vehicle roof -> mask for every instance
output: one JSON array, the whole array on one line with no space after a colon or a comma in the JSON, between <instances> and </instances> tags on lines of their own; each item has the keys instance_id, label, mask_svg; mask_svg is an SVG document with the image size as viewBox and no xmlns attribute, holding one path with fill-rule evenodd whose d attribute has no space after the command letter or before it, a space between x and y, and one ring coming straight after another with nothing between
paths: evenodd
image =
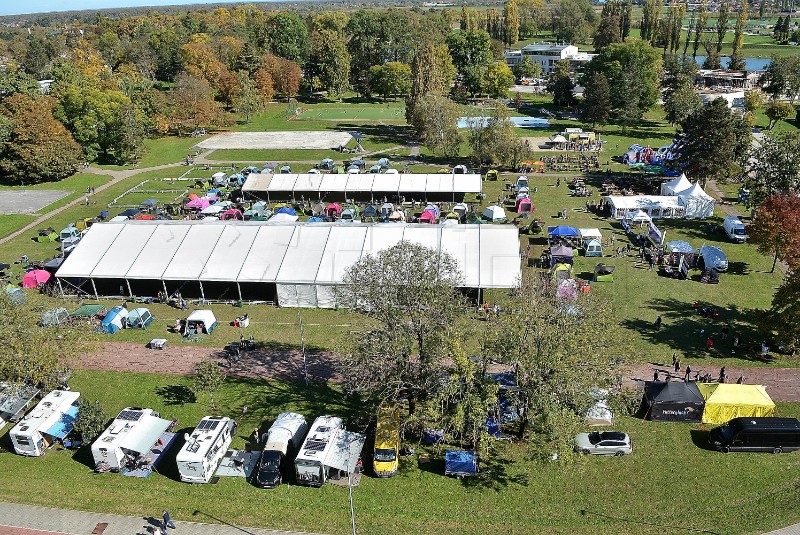
<instances>
[{"instance_id":1,"label":"vehicle roof","mask_svg":"<svg viewBox=\"0 0 800 535\"><path fill-rule=\"evenodd\" d=\"M627 439L626 433L613 431L602 431L600 432L593 432L598 434L602 440L608 440L623 441Z\"/></svg>"},{"instance_id":2,"label":"vehicle roof","mask_svg":"<svg viewBox=\"0 0 800 535\"><path fill-rule=\"evenodd\" d=\"M46 430L62 417L62 416L80 396L80 392L55 390L45 396L11 431L12 434L31 433L42 429Z\"/></svg>"},{"instance_id":3,"label":"vehicle roof","mask_svg":"<svg viewBox=\"0 0 800 535\"><path fill-rule=\"evenodd\" d=\"M230 425L231 419L227 417L215 416L205 416L198 424L179 452L176 457L176 461L182 461L200 459L204 458L206 454L226 428Z\"/></svg>"},{"instance_id":4,"label":"vehicle roof","mask_svg":"<svg viewBox=\"0 0 800 535\"><path fill-rule=\"evenodd\" d=\"M375 440L375 448L388 448L395 447L398 440L400 423L399 409L395 407L382 407L378 413Z\"/></svg>"},{"instance_id":5,"label":"vehicle roof","mask_svg":"<svg viewBox=\"0 0 800 535\"><path fill-rule=\"evenodd\" d=\"M793 418L761 417L740 417L729 420L728 424L739 429L755 428L766 429L793 429L800 430L800 420Z\"/></svg>"},{"instance_id":6,"label":"vehicle roof","mask_svg":"<svg viewBox=\"0 0 800 535\"><path fill-rule=\"evenodd\" d=\"M312 459L324 462L326 458L326 452L335 441L334 439L338 430L343 428L343 419L333 416L320 416L314 422L298 453L298 458Z\"/></svg>"}]
</instances>

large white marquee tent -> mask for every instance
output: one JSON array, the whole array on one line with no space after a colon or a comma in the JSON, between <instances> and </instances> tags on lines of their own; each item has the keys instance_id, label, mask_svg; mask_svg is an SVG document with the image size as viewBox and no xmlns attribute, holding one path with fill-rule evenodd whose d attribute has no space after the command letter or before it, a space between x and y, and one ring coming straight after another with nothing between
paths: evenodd
<instances>
[{"instance_id":1,"label":"large white marquee tent","mask_svg":"<svg viewBox=\"0 0 800 535\"><path fill-rule=\"evenodd\" d=\"M266 194L267 198L288 198L301 195L315 195L322 198L327 195L381 197L385 195L395 195L446 198L460 198L467 193L480 193L482 189L482 180L480 174L414 174L410 173L394 174L360 174L356 173L340 174L267 174L251 173L246 180L242 190L253 195Z\"/></svg>"},{"instance_id":2,"label":"large white marquee tent","mask_svg":"<svg viewBox=\"0 0 800 535\"><path fill-rule=\"evenodd\" d=\"M503 225L459 225L453 226L401 224L311 223L277 224L265 222L219 221L208 223L189 221L129 221L125 222L95 224L65 261L56 275L65 288L78 288L90 295L152 295L161 290L168 294L180 292L188 298L193 290L203 299L227 299L274 300L280 306L333 308L337 306L335 288L341 282L347 268L364 256L384 250L403 240L418 243L453 255L461 270L465 288L512 288L521 275L518 234L516 227Z\"/></svg>"}]
</instances>

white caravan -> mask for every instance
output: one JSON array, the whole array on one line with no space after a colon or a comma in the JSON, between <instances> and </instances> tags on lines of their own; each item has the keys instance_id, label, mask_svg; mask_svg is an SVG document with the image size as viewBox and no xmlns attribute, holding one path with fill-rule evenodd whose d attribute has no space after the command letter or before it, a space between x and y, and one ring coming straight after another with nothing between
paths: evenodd
<instances>
[{"instance_id":1,"label":"white caravan","mask_svg":"<svg viewBox=\"0 0 800 535\"><path fill-rule=\"evenodd\" d=\"M70 391L54 390L45 396L32 411L27 414L9 433L16 453L21 455L32 456L40 456L44 454L45 450L57 441L65 438L67 434L71 431L78 412L78 399L81 393Z\"/></svg>"},{"instance_id":2,"label":"white caravan","mask_svg":"<svg viewBox=\"0 0 800 535\"><path fill-rule=\"evenodd\" d=\"M280 485L286 470L286 459L290 449L294 452L299 446L308 429L305 418L299 414L290 412L280 413L265 436L265 444L254 479L256 485L266 488L274 488Z\"/></svg>"},{"instance_id":3,"label":"white caravan","mask_svg":"<svg viewBox=\"0 0 800 535\"><path fill-rule=\"evenodd\" d=\"M207 483L219 465L232 441L232 431L235 425L233 420L227 417L211 416L205 416L199 423L191 435L187 435L185 443L175 458L181 481L192 483Z\"/></svg>"},{"instance_id":4,"label":"white caravan","mask_svg":"<svg viewBox=\"0 0 800 535\"><path fill-rule=\"evenodd\" d=\"M109 426L91 446L91 450L97 471L106 471L119 472L129 464L133 464L141 457L147 455L170 426L172 422L161 418L157 412L151 409L135 408L128 407L122 410Z\"/></svg>"},{"instance_id":5,"label":"white caravan","mask_svg":"<svg viewBox=\"0 0 800 535\"><path fill-rule=\"evenodd\" d=\"M342 419L331 416L320 416L314 422L295 460L296 475L297 483L315 486L322 486L331 478L341 477L353 473L358 463L365 439L364 435L348 432L344 429Z\"/></svg>"}]
</instances>

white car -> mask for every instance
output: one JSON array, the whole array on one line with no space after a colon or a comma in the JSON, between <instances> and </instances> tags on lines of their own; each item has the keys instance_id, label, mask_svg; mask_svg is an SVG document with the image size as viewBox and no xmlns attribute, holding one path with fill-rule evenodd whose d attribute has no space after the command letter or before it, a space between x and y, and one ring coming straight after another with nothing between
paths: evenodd
<instances>
[{"instance_id":1,"label":"white car","mask_svg":"<svg viewBox=\"0 0 800 535\"><path fill-rule=\"evenodd\" d=\"M604 455L611 455L620 456L632 453L632 443L630 438L626 433L611 431L604 431L602 432L581 433L575 436L575 450L583 454Z\"/></svg>"}]
</instances>

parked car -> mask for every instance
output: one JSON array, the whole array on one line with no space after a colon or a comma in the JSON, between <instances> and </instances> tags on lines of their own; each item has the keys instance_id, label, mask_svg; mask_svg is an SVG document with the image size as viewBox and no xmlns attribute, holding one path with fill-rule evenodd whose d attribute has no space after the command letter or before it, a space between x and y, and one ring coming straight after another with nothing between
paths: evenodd
<instances>
[{"instance_id":1,"label":"parked car","mask_svg":"<svg viewBox=\"0 0 800 535\"><path fill-rule=\"evenodd\" d=\"M732 451L760 451L777 453L800 450L800 421L794 418L752 417L739 417L731 420L725 424L710 431L708 440L711 446L718 450L726 453Z\"/></svg>"},{"instance_id":2,"label":"parked car","mask_svg":"<svg viewBox=\"0 0 800 535\"><path fill-rule=\"evenodd\" d=\"M583 454L604 455L611 455L620 456L632 453L632 443L630 437L625 433L613 431L603 431L601 432L581 433L575 436L575 450Z\"/></svg>"},{"instance_id":3,"label":"parked car","mask_svg":"<svg viewBox=\"0 0 800 535\"><path fill-rule=\"evenodd\" d=\"M727 257L721 248L715 246L703 245L699 251L698 267L703 270L708 269L715 269L719 272L726 272L729 266Z\"/></svg>"},{"instance_id":4,"label":"parked car","mask_svg":"<svg viewBox=\"0 0 800 535\"><path fill-rule=\"evenodd\" d=\"M744 243L747 239L746 229L740 219L736 216L729 216L724 219L723 228L729 239L734 242L739 243Z\"/></svg>"}]
</instances>

